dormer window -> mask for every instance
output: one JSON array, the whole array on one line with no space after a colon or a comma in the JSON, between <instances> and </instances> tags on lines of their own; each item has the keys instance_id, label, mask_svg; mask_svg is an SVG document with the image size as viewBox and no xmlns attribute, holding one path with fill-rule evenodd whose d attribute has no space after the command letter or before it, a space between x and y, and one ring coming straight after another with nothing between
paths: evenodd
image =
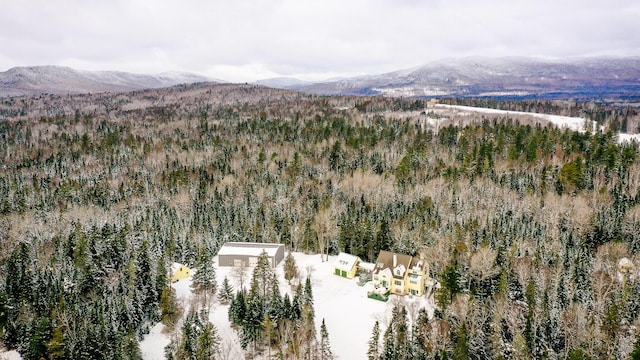
<instances>
[{"instance_id":1,"label":"dormer window","mask_svg":"<svg viewBox=\"0 0 640 360\"><path fill-rule=\"evenodd\" d=\"M404 265L398 265L394 270L394 275L397 276L401 277L404 276L406 269Z\"/></svg>"}]
</instances>

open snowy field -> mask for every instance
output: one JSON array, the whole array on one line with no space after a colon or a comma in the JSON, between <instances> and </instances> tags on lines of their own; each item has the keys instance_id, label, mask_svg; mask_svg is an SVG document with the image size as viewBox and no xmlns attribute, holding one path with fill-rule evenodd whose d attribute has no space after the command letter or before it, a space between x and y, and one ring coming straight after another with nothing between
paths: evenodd
<instances>
[{"instance_id":1,"label":"open snowy field","mask_svg":"<svg viewBox=\"0 0 640 360\"><path fill-rule=\"evenodd\" d=\"M350 280L336 276L333 272L334 256L329 256L329 261L321 262L320 255L308 255L300 253L293 253L302 281L310 274L312 281L317 330L319 336L322 319L325 319L332 350L337 359L365 359L372 328L376 320L380 321L383 333L394 305L400 301L406 304L410 321L418 313L418 309L425 307L431 316L434 306L433 299L400 297L393 295L387 303L367 298L368 284L363 287L358 286L356 279ZM210 310L210 319L215 325L222 340L221 345L224 354L222 358L239 359L244 357L239 341L228 320L228 305L222 305L215 299ZM165 332L163 324L157 324L139 345L145 360L164 359L164 348L170 341L170 335ZM190 290L191 279L187 278L174 283L179 298L185 308L194 300ZM240 282L232 273L231 267L216 267L218 285L227 277L236 290ZM281 292L290 292L291 288L284 280L283 261L276 269L281 285ZM244 286L248 286L252 271L248 271Z\"/></svg>"},{"instance_id":2,"label":"open snowy field","mask_svg":"<svg viewBox=\"0 0 640 360\"><path fill-rule=\"evenodd\" d=\"M575 131L584 132L585 130L586 119L582 118L544 114L525 112L503 110L486 108L452 105L440 104L436 104L434 108L457 110L470 112L494 114L515 115L524 115L536 117L549 122L560 128L567 128Z\"/></svg>"},{"instance_id":3,"label":"open snowy field","mask_svg":"<svg viewBox=\"0 0 640 360\"><path fill-rule=\"evenodd\" d=\"M437 104L433 108L440 110L456 111L459 114L480 113L510 115L523 115L530 116L544 120L553 124L559 128L567 128L574 131L584 132L586 131L585 127L588 123L586 119L582 118L535 113L503 110L486 108L453 105ZM640 142L640 134L617 133L617 137L618 143L630 142L633 141ZM592 131L596 129L596 122L591 122ZM600 131L605 131L601 127Z\"/></svg>"}]
</instances>

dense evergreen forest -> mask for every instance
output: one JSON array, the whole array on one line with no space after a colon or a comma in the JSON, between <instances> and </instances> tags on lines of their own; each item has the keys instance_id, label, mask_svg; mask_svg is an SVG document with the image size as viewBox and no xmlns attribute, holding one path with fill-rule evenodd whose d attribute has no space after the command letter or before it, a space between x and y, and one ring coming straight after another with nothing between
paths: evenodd
<instances>
[{"instance_id":1,"label":"dense evergreen forest","mask_svg":"<svg viewBox=\"0 0 640 360\"><path fill-rule=\"evenodd\" d=\"M207 263L225 241L283 242L289 250L316 253L346 251L373 262L381 249L425 257L441 286L436 295L439 308L432 319L423 314L410 322L402 308L394 310L396 320L386 329L373 330L369 359L446 359L639 358L640 286L635 272L619 274L618 261L626 257L636 266L640 260L640 166L636 144L618 144L613 133L578 133L525 119L486 115L447 119L435 128L423 120L431 115L424 100L357 97L320 97L253 86L202 84L124 94L59 95L0 99L0 335L5 347L19 350L26 359L140 359L138 341L151 325L173 314L167 272L174 260L194 267ZM213 354L199 351L198 343L215 344L215 327L201 322L199 313L189 313L187 323L199 323L189 351L177 344L167 357L204 358ZM245 333L246 347L275 343L264 338L265 322L247 330L245 316L235 311L229 318ZM300 313L279 317L300 329L312 308L311 289L303 286L295 297ZM261 315L273 310L266 302L269 274L254 281L264 286L263 292L225 294L225 299L239 304L237 297L249 296ZM604 111L634 117L636 110L604 107ZM572 104L572 111L587 113L593 104ZM281 353L284 358L296 358L303 348ZM616 128L607 117L598 120Z\"/></svg>"}]
</instances>

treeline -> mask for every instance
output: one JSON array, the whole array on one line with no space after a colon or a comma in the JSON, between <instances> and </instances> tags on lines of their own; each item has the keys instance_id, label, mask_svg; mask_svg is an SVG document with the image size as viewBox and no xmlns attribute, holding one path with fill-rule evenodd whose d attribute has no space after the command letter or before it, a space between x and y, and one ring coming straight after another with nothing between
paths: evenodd
<instances>
[{"instance_id":1,"label":"treeline","mask_svg":"<svg viewBox=\"0 0 640 360\"><path fill-rule=\"evenodd\" d=\"M634 276L617 276L618 262L624 256L639 265L640 235L640 169L636 144L618 144L612 132L582 133L490 114L465 127L432 127L407 114L425 109L423 99L319 97L252 86L228 85L198 85L114 95L55 96L18 99L1 103L4 113L25 108L25 114L0 121L0 265L0 331L6 347L19 349L25 358L139 358L138 341L154 322L176 318L166 275L172 261L201 268L226 241L283 242L291 251L334 253L343 250L373 262L381 249L425 257L441 287L436 295L439 309L431 320L423 351L427 358L452 356L453 349L467 349L474 358L566 358L575 353L590 357L629 357L637 335L639 285ZM297 330L280 337L265 331L264 315L278 310L271 323L304 329L304 288L289 297L290 307L270 306L287 300L239 290L226 300L240 296L256 316L232 318L248 351L280 351L289 357L319 346ZM176 357L198 353L198 339L215 341L215 330L190 334L166 352ZM196 312L186 315L198 330L207 327L206 316ZM212 297L210 281L203 291ZM177 325L175 330L184 333L189 329Z\"/></svg>"}]
</instances>

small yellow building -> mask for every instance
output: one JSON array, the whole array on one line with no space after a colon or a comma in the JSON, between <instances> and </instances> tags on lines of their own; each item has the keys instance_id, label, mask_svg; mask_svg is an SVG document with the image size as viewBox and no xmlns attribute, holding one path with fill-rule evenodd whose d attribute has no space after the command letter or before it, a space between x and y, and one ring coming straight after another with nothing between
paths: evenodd
<instances>
[{"instance_id":1,"label":"small yellow building","mask_svg":"<svg viewBox=\"0 0 640 360\"><path fill-rule=\"evenodd\" d=\"M346 253L341 252L338 256L335 263L334 268L334 272L336 275L351 279L355 278L358 267L359 262L360 264L360 258L356 256Z\"/></svg>"},{"instance_id":2,"label":"small yellow building","mask_svg":"<svg viewBox=\"0 0 640 360\"><path fill-rule=\"evenodd\" d=\"M171 268L171 279L170 277L171 282L175 282L189 277L191 276L191 269L184 265L178 263L174 263Z\"/></svg>"}]
</instances>

